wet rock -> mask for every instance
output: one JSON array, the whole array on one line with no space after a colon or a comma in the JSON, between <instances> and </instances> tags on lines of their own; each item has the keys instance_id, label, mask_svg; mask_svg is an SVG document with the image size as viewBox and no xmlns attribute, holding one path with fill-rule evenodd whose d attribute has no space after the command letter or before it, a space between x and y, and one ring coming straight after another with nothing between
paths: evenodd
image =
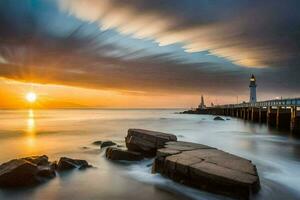
<instances>
[{"instance_id":1,"label":"wet rock","mask_svg":"<svg viewBox=\"0 0 300 200\"><path fill-rule=\"evenodd\" d=\"M106 148L104 147L113 146L117 144L111 141L103 141L101 145L101 148Z\"/></svg>"},{"instance_id":2,"label":"wet rock","mask_svg":"<svg viewBox=\"0 0 300 200\"><path fill-rule=\"evenodd\" d=\"M102 142L103 141L94 141L92 144L94 145L101 146Z\"/></svg>"},{"instance_id":3,"label":"wet rock","mask_svg":"<svg viewBox=\"0 0 300 200\"><path fill-rule=\"evenodd\" d=\"M90 167L92 166L90 165L89 165L87 161L78 159L73 159L65 157L61 157L59 161L57 166L57 170L62 171L71 170L76 168L83 169Z\"/></svg>"},{"instance_id":4,"label":"wet rock","mask_svg":"<svg viewBox=\"0 0 300 200\"><path fill-rule=\"evenodd\" d=\"M23 158L23 159L28 161L37 165L47 165L49 164L48 157L45 155L41 156L34 156Z\"/></svg>"},{"instance_id":5,"label":"wet rock","mask_svg":"<svg viewBox=\"0 0 300 200\"><path fill-rule=\"evenodd\" d=\"M54 169L51 168L49 164L48 157L46 156L35 156L29 157L19 159L15 159L0 165L0 187L19 187L30 186L35 185L42 182L46 179L52 178L56 176Z\"/></svg>"},{"instance_id":6,"label":"wet rock","mask_svg":"<svg viewBox=\"0 0 300 200\"><path fill-rule=\"evenodd\" d=\"M37 174L39 177L46 178L54 178L56 175L55 169L50 166L40 166L39 165Z\"/></svg>"},{"instance_id":7,"label":"wet rock","mask_svg":"<svg viewBox=\"0 0 300 200\"><path fill-rule=\"evenodd\" d=\"M158 148L162 148L166 142L173 141L177 141L177 137L175 136L176 135L159 132L140 129L129 129L126 137L125 140L128 150L142 153L144 156L149 157L153 157L156 155L156 151Z\"/></svg>"},{"instance_id":8,"label":"wet rock","mask_svg":"<svg viewBox=\"0 0 300 200\"><path fill-rule=\"evenodd\" d=\"M58 166L57 161L52 161L54 162L50 163L50 168L54 170L57 170Z\"/></svg>"},{"instance_id":9,"label":"wet rock","mask_svg":"<svg viewBox=\"0 0 300 200\"><path fill-rule=\"evenodd\" d=\"M91 167L86 160L73 159L64 157L60 159L58 165L56 161L52 162L49 161L47 156L43 155L44 156L35 156L12 160L7 162L0 165L0 187L23 187L36 185L52 178L56 177L56 169L61 171L73 169L75 168L84 169Z\"/></svg>"},{"instance_id":10,"label":"wet rock","mask_svg":"<svg viewBox=\"0 0 300 200\"><path fill-rule=\"evenodd\" d=\"M258 192L260 188L260 183L256 168L250 161L245 159L225 152L205 145L185 142L167 142L164 148L158 149L156 158L152 170L154 173L159 172L159 173L181 183L188 185L210 192L224 195L239 199L250 199L251 195Z\"/></svg>"},{"instance_id":11,"label":"wet rock","mask_svg":"<svg viewBox=\"0 0 300 200\"><path fill-rule=\"evenodd\" d=\"M141 153L137 152L130 151L121 149L120 148L112 147L108 147L106 150L106 158L110 159L111 160L117 160L134 161L138 161L143 159L143 157Z\"/></svg>"},{"instance_id":12,"label":"wet rock","mask_svg":"<svg viewBox=\"0 0 300 200\"><path fill-rule=\"evenodd\" d=\"M217 115L214 119L214 120L219 121L224 121L224 119L222 117L218 116Z\"/></svg>"},{"instance_id":13,"label":"wet rock","mask_svg":"<svg viewBox=\"0 0 300 200\"><path fill-rule=\"evenodd\" d=\"M87 165L83 165L78 168L80 170L84 170L88 168L93 168L93 166L89 164Z\"/></svg>"}]
</instances>

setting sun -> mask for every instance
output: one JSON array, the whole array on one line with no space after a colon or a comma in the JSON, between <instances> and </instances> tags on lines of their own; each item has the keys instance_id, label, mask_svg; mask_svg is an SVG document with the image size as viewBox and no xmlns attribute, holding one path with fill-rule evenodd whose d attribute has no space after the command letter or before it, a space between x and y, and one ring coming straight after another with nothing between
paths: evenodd
<instances>
[{"instance_id":1,"label":"setting sun","mask_svg":"<svg viewBox=\"0 0 300 200\"><path fill-rule=\"evenodd\" d=\"M37 99L37 95L33 92L28 92L26 95L26 100L31 103L34 103Z\"/></svg>"}]
</instances>

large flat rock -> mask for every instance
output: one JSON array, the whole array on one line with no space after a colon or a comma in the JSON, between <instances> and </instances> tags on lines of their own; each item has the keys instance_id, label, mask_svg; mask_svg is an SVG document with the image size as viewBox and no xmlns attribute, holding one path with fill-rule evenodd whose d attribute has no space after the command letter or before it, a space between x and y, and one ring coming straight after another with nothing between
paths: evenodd
<instances>
[{"instance_id":1,"label":"large flat rock","mask_svg":"<svg viewBox=\"0 0 300 200\"><path fill-rule=\"evenodd\" d=\"M260 190L260 183L256 168L251 161L225 152L205 145L185 142L167 142L164 147L157 150L157 156L153 165L153 172L159 172L159 173L181 183L195 187L206 191L224 195L239 199L250 199L252 195Z\"/></svg>"},{"instance_id":2,"label":"large flat rock","mask_svg":"<svg viewBox=\"0 0 300 200\"><path fill-rule=\"evenodd\" d=\"M162 148L166 142L173 141L177 141L177 137L175 135L171 134L154 131L145 130L141 129L129 129L126 137L125 140L128 150L142 153L143 155L148 157L155 156L156 154L157 149Z\"/></svg>"}]
</instances>

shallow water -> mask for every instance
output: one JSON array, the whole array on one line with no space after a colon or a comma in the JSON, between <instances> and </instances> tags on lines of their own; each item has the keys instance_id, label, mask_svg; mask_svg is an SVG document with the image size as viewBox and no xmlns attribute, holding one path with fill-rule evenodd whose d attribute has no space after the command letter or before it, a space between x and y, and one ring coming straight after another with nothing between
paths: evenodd
<instances>
[{"instance_id":1,"label":"shallow water","mask_svg":"<svg viewBox=\"0 0 300 200\"><path fill-rule=\"evenodd\" d=\"M0 143L1 147L0 158L1 163L17 157L47 154L52 161L62 156L85 159L97 168L81 171L75 171L61 174L54 179L38 187L15 190L0 190L0 199L45 200L70 199L74 200L89 199L171 199L189 199L214 200L226 198L189 188L173 182L158 175L151 174L151 159L133 163L113 163L106 160L102 151L98 147L91 144L94 140L113 140L122 145L128 128L142 128L172 133L176 134L179 140L195 142L212 146L243 157L252 160L257 166L261 181L262 189L254 199L261 200L291 200L300 199L300 140L295 139L288 133L282 133L269 129L264 125L255 124L232 118L226 121L214 121L213 116L199 115L186 115L174 114L179 110L100 110L92 109L86 110L0 110Z\"/></svg>"}]
</instances>

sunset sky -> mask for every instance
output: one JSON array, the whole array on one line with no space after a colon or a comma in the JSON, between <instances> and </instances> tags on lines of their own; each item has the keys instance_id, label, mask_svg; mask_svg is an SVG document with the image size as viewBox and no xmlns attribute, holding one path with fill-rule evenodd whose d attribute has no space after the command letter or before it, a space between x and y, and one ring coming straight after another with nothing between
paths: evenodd
<instances>
[{"instance_id":1,"label":"sunset sky","mask_svg":"<svg viewBox=\"0 0 300 200\"><path fill-rule=\"evenodd\" d=\"M251 74L256 74L258 87L258 100L272 99L278 97L300 97L300 0L274 1L270 0L111 0L0 0L0 108L22 108L28 106L25 97L28 92L33 91L39 96L35 106L43 108L68 107L142 108L168 108L197 106L201 94L205 95L207 104L236 103L239 95L239 101L248 101L249 79Z\"/></svg>"}]
</instances>

